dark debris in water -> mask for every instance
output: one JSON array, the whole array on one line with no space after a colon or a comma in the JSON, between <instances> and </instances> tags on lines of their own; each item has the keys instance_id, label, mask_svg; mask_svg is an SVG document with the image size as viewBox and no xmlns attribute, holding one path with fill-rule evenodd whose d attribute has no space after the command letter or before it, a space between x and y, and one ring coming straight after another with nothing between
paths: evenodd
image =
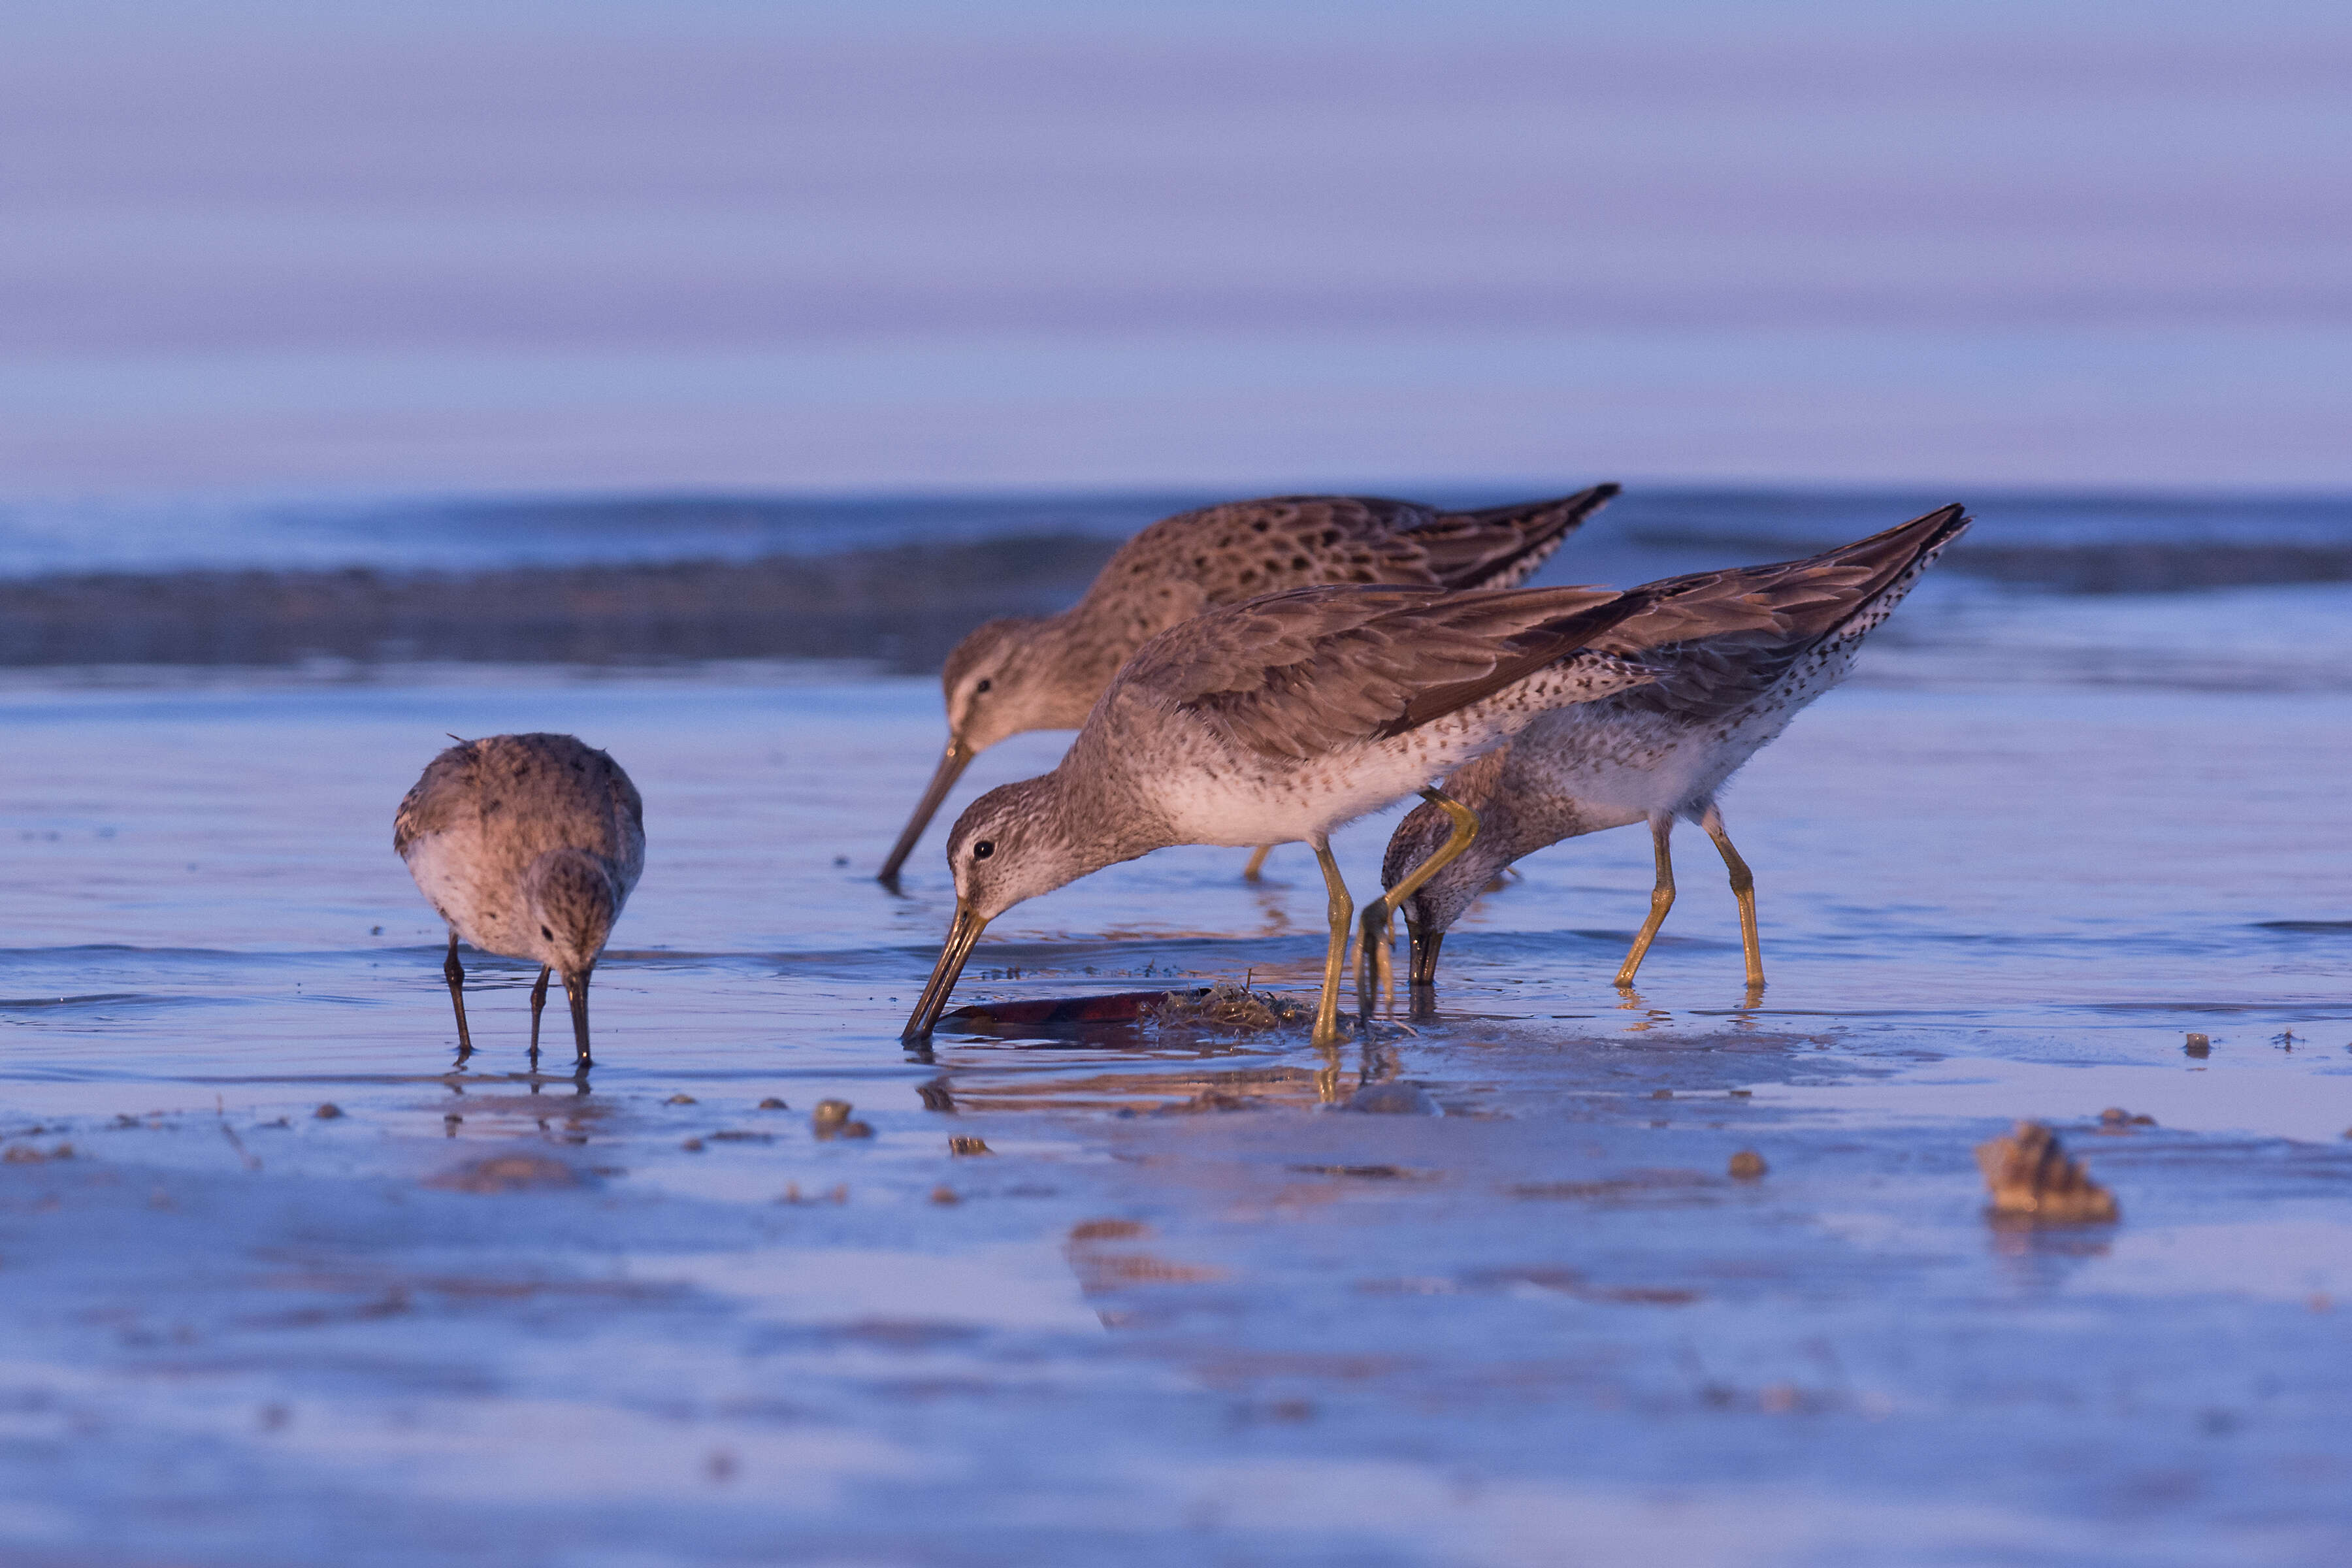
<instances>
[{"instance_id":1,"label":"dark debris in water","mask_svg":"<svg viewBox=\"0 0 2352 1568\"><path fill-rule=\"evenodd\" d=\"M2111 1194L2093 1181L2081 1165L2067 1156L2051 1129L2038 1122L2021 1121L2012 1134L1980 1144L1975 1152L1992 1199L1990 1214L1995 1220L2042 1225L2111 1224L2119 1218L2118 1205Z\"/></svg>"},{"instance_id":2,"label":"dark debris in water","mask_svg":"<svg viewBox=\"0 0 2352 1568\"><path fill-rule=\"evenodd\" d=\"M1391 1164L1341 1164L1300 1163L1286 1166L1287 1170L1297 1173L1376 1180L1435 1180L1434 1173L1417 1171Z\"/></svg>"},{"instance_id":3,"label":"dark debris in water","mask_svg":"<svg viewBox=\"0 0 2352 1568\"><path fill-rule=\"evenodd\" d=\"M820 1140L871 1138L873 1134L871 1124L851 1118L852 1106L850 1102L835 1099L820 1100L815 1107L811 1119L813 1134Z\"/></svg>"},{"instance_id":4,"label":"dark debris in water","mask_svg":"<svg viewBox=\"0 0 2352 1568\"><path fill-rule=\"evenodd\" d=\"M1132 991L1076 997L1025 998L970 1004L943 1015L938 1026L946 1029L986 1029L1010 1026L1039 1027L1148 1023L1161 1029L1264 1031L1312 1026L1313 1008L1294 997L1229 984L1181 990Z\"/></svg>"}]
</instances>

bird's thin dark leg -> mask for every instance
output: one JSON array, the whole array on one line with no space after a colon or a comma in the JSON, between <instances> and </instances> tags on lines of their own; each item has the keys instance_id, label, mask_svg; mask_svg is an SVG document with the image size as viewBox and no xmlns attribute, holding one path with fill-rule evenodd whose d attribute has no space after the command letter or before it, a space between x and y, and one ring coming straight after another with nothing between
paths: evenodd
<instances>
[{"instance_id":1,"label":"bird's thin dark leg","mask_svg":"<svg viewBox=\"0 0 2352 1568\"><path fill-rule=\"evenodd\" d=\"M1329 943L1312 1038L1317 1047L1331 1047L1338 1041L1337 1004L1349 943L1352 932L1353 902L1327 843L1317 842L1314 847L1328 890Z\"/></svg>"},{"instance_id":2,"label":"bird's thin dark leg","mask_svg":"<svg viewBox=\"0 0 2352 1568\"><path fill-rule=\"evenodd\" d=\"M1262 870L1271 848L1272 845L1261 845L1255 849L1242 874L1244 880L1254 883L1260 880Z\"/></svg>"},{"instance_id":3,"label":"bird's thin dark leg","mask_svg":"<svg viewBox=\"0 0 2352 1568\"><path fill-rule=\"evenodd\" d=\"M1374 1002L1375 970L1393 998L1393 970L1390 952L1392 913L1433 878L1470 847L1481 826L1475 811L1433 787L1421 790L1422 796L1445 812L1454 824L1448 838L1433 855L1366 908L1362 917L1362 937L1359 965L1360 1003L1368 1020Z\"/></svg>"},{"instance_id":4,"label":"bird's thin dark leg","mask_svg":"<svg viewBox=\"0 0 2352 1568\"><path fill-rule=\"evenodd\" d=\"M1411 1015L1417 1019L1433 1017L1435 1013L1433 982L1439 953L1446 932L1414 928L1409 918L1407 927L1410 942L1409 991Z\"/></svg>"},{"instance_id":5,"label":"bird's thin dark leg","mask_svg":"<svg viewBox=\"0 0 2352 1568\"><path fill-rule=\"evenodd\" d=\"M472 1052L467 1022L462 998L464 971L457 956L458 938L452 930L443 970L452 1000L459 1040L459 1058L461 1061Z\"/></svg>"},{"instance_id":6,"label":"bird's thin dark leg","mask_svg":"<svg viewBox=\"0 0 2352 1568\"><path fill-rule=\"evenodd\" d=\"M592 1064L588 1015L588 987L591 971L583 971L575 974L567 973L562 977L571 1009L574 1031L578 1067L584 1068Z\"/></svg>"},{"instance_id":7,"label":"bird's thin dark leg","mask_svg":"<svg viewBox=\"0 0 2352 1568\"><path fill-rule=\"evenodd\" d=\"M1614 981L1620 990L1629 989L1675 899L1675 891L1669 841L1675 820L1671 814L1654 814L1651 819L1656 872L1650 913L1638 933Z\"/></svg>"},{"instance_id":8,"label":"bird's thin dark leg","mask_svg":"<svg viewBox=\"0 0 2352 1568\"><path fill-rule=\"evenodd\" d=\"M1729 840L1718 809L1711 803L1703 816L1701 825L1714 841L1724 860L1738 908L1746 969L1746 982L1753 1001L1765 984L1752 872Z\"/></svg>"},{"instance_id":9,"label":"bird's thin dark leg","mask_svg":"<svg viewBox=\"0 0 2352 1568\"><path fill-rule=\"evenodd\" d=\"M541 1029L541 1014L547 998L551 971L550 966L542 965L530 995L530 1053L534 1062L538 1055Z\"/></svg>"}]
</instances>

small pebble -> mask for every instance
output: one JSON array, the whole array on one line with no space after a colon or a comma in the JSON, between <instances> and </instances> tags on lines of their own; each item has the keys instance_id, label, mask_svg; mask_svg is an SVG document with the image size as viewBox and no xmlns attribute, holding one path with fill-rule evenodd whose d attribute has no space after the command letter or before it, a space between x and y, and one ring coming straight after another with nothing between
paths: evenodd
<instances>
[{"instance_id":1,"label":"small pebble","mask_svg":"<svg viewBox=\"0 0 2352 1568\"><path fill-rule=\"evenodd\" d=\"M790 1109L789 1105L780 1098L771 1097L761 1100L756 1108L764 1110L785 1110Z\"/></svg>"},{"instance_id":2,"label":"small pebble","mask_svg":"<svg viewBox=\"0 0 2352 1568\"><path fill-rule=\"evenodd\" d=\"M680 1149L685 1152L703 1152L705 1145L703 1141L699 1138L688 1138L681 1142Z\"/></svg>"},{"instance_id":3,"label":"small pebble","mask_svg":"<svg viewBox=\"0 0 2352 1568\"><path fill-rule=\"evenodd\" d=\"M1733 1178L1740 1180L1753 1180L1762 1177L1769 1170L1767 1163L1759 1152L1751 1150L1742 1150L1733 1154L1728 1163L1728 1174Z\"/></svg>"},{"instance_id":4,"label":"small pebble","mask_svg":"<svg viewBox=\"0 0 2352 1568\"><path fill-rule=\"evenodd\" d=\"M987 1155L994 1153L982 1138L968 1136L953 1136L949 1139L949 1148L951 1154L960 1156L973 1155Z\"/></svg>"},{"instance_id":5,"label":"small pebble","mask_svg":"<svg viewBox=\"0 0 2352 1568\"><path fill-rule=\"evenodd\" d=\"M331 1102L319 1105L313 1114L317 1120L330 1120L340 1119L345 1114L340 1107Z\"/></svg>"},{"instance_id":6,"label":"small pebble","mask_svg":"<svg viewBox=\"0 0 2352 1568\"><path fill-rule=\"evenodd\" d=\"M1650 1098L1654 1100L1670 1100L1674 1097L1672 1089L1661 1088L1653 1091Z\"/></svg>"},{"instance_id":7,"label":"small pebble","mask_svg":"<svg viewBox=\"0 0 2352 1568\"><path fill-rule=\"evenodd\" d=\"M929 1194L929 1200L932 1204L944 1206L959 1205L962 1200L951 1187L942 1184L935 1187Z\"/></svg>"},{"instance_id":8,"label":"small pebble","mask_svg":"<svg viewBox=\"0 0 2352 1568\"><path fill-rule=\"evenodd\" d=\"M819 1101L814 1109L812 1115L813 1123L821 1129L845 1121L853 1110L851 1102L835 1099L827 1099Z\"/></svg>"},{"instance_id":9,"label":"small pebble","mask_svg":"<svg viewBox=\"0 0 2352 1568\"><path fill-rule=\"evenodd\" d=\"M1727 1091L1730 1098L1753 1098L1753 1089L1737 1089Z\"/></svg>"},{"instance_id":10,"label":"small pebble","mask_svg":"<svg viewBox=\"0 0 2352 1568\"><path fill-rule=\"evenodd\" d=\"M2203 1033L2191 1032L2187 1034L2184 1047L2186 1054L2193 1058L2203 1058L2210 1055L2210 1044L2209 1036Z\"/></svg>"},{"instance_id":11,"label":"small pebble","mask_svg":"<svg viewBox=\"0 0 2352 1568\"><path fill-rule=\"evenodd\" d=\"M698 1102L692 1097L680 1092L668 1098L664 1103L671 1105L692 1105Z\"/></svg>"}]
</instances>

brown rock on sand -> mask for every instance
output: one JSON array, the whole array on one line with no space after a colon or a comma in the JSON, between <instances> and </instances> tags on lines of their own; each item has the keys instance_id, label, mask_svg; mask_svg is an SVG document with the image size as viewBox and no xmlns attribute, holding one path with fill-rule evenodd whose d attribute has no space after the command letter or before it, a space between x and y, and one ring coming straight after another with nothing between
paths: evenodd
<instances>
[{"instance_id":1,"label":"brown rock on sand","mask_svg":"<svg viewBox=\"0 0 2352 1568\"><path fill-rule=\"evenodd\" d=\"M2112 1194L2091 1180L2081 1165L2067 1157L2049 1128L2038 1122L2020 1121L2012 1135L1979 1144L1975 1152L1992 1199L1990 1214L1996 1218L2022 1218L2032 1223L2059 1225L2116 1223L2120 1212Z\"/></svg>"}]
</instances>

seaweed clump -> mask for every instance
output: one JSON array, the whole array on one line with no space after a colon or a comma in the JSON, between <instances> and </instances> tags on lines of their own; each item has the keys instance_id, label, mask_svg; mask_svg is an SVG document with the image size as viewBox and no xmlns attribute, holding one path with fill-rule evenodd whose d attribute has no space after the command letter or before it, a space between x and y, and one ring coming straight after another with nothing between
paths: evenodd
<instances>
[{"instance_id":1,"label":"seaweed clump","mask_svg":"<svg viewBox=\"0 0 2352 1568\"><path fill-rule=\"evenodd\" d=\"M1313 1009L1291 997L1224 983L1196 994L1172 992L1150 1013L1153 1021L1164 1026L1265 1031L1312 1024Z\"/></svg>"},{"instance_id":2,"label":"seaweed clump","mask_svg":"<svg viewBox=\"0 0 2352 1568\"><path fill-rule=\"evenodd\" d=\"M2078 1163L2067 1157L2052 1131L2042 1123L2021 1121L2012 1134L1978 1145L1975 1152L1992 1198L1989 1215L1998 1222L2058 1225L2109 1224L2119 1220L2119 1209L2114 1195L2093 1181Z\"/></svg>"}]
</instances>

